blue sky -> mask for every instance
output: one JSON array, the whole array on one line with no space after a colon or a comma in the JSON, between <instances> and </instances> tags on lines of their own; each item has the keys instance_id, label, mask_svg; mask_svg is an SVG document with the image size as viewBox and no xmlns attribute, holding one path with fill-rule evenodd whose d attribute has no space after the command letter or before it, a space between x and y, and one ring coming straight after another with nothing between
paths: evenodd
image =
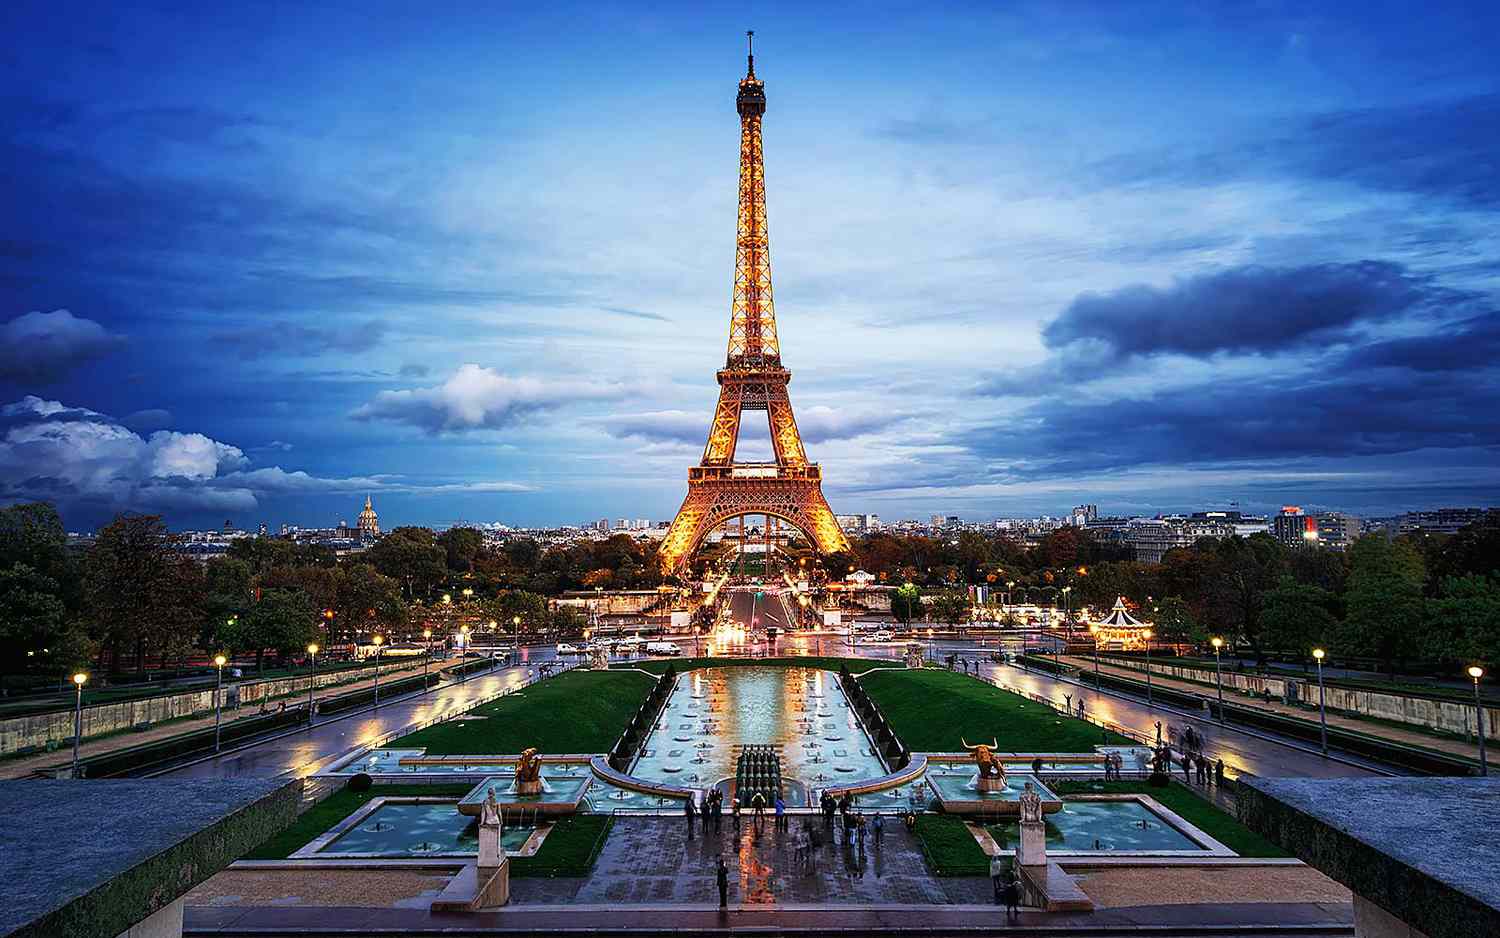
<instances>
[{"instance_id":1,"label":"blue sky","mask_svg":"<svg viewBox=\"0 0 1500 938\"><path fill-rule=\"evenodd\" d=\"M738 129L733 103L747 26L757 29L757 73L767 82L766 169L777 314L795 408L835 509L898 516L1058 513L1083 500L1120 513L1292 502L1378 514L1441 504L1496 504L1500 434L1500 15L1491 4L1190 4L778 5L662 5L22 3L0 12L0 424L0 500L56 499L75 528L125 508L163 512L174 526L351 520L368 490L387 524L499 520L527 524L673 514L703 443L724 351L732 270Z\"/></svg>"}]
</instances>

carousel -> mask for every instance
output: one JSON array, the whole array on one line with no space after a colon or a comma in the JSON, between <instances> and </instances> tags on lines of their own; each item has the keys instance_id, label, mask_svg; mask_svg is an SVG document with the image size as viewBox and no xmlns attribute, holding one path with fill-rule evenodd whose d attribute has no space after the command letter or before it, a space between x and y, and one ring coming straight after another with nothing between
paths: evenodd
<instances>
[{"instance_id":1,"label":"carousel","mask_svg":"<svg viewBox=\"0 0 1500 938\"><path fill-rule=\"evenodd\" d=\"M1137 651L1145 649L1154 624L1136 619L1127 609L1123 597L1118 597L1110 613L1103 619L1090 623L1089 628L1098 648L1102 650Z\"/></svg>"}]
</instances>

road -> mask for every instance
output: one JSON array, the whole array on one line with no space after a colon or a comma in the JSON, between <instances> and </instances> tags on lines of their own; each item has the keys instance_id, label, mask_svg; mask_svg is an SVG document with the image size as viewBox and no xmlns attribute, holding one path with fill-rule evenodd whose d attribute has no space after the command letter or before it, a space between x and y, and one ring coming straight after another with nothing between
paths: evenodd
<instances>
[{"instance_id":1,"label":"road","mask_svg":"<svg viewBox=\"0 0 1500 938\"><path fill-rule=\"evenodd\" d=\"M471 676L464 682L444 683L420 695L408 696L353 715L333 715L315 722L313 726L169 771L164 776L175 778L209 778L307 776L334 758L371 743L388 734L426 722L446 714L463 711L496 694L522 685L541 663L556 660L553 648L523 648L521 664Z\"/></svg>"}]
</instances>

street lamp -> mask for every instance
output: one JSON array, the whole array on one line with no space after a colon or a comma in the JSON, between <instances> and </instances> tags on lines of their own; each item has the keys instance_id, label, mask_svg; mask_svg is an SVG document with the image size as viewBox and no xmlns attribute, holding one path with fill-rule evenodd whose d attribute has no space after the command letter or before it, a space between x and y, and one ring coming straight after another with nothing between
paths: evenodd
<instances>
[{"instance_id":1,"label":"street lamp","mask_svg":"<svg viewBox=\"0 0 1500 938\"><path fill-rule=\"evenodd\" d=\"M470 630L468 624L461 624L459 629L460 637L460 683L466 683L467 669L465 666L467 662L468 636Z\"/></svg>"},{"instance_id":2,"label":"street lamp","mask_svg":"<svg viewBox=\"0 0 1500 938\"><path fill-rule=\"evenodd\" d=\"M1214 649L1216 662L1216 681L1220 722L1223 723L1225 719L1222 690L1221 657L1221 650L1224 643L1223 638L1215 636L1210 640Z\"/></svg>"},{"instance_id":3,"label":"street lamp","mask_svg":"<svg viewBox=\"0 0 1500 938\"><path fill-rule=\"evenodd\" d=\"M314 708L314 692L316 672L316 656L319 650L319 646L315 643L311 643L305 647L310 657L310 664L311 668L310 672L308 693L309 693L308 719L310 726L313 720Z\"/></svg>"},{"instance_id":4,"label":"street lamp","mask_svg":"<svg viewBox=\"0 0 1500 938\"><path fill-rule=\"evenodd\" d=\"M214 747L216 753L220 750L221 735L220 731L221 721L221 693L223 668L228 661L225 655L219 654L212 660L216 667L215 710L215 742Z\"/></svg>"},{"instance_id":5,"label":"street lamp","mask_svg":"<svg viewBox=\"0 0 1500 938\"><path fill-rule=\"evenodd\" d=\"M1145 645L1146 668L1148 708L1154 708L1152 682L1152 676L1150 659L1151 643L1154 633L1152 629L1147 629L1142 632Z\"/></svg>"},{"instance_id":6,"label":"street lamp","mask_svg":"<svg viewBox=\"0 0 1500 938\"><path fill-rule=\"evenodd\" d=\"M1323 661L1326 653L1322 648L1316 648L1311 652L1317 664L1319 695L1320 737L1321 752L1326 757L1328 753L1327 741L1326 720L1324 701Z\"/></svg>"},{"instance_id":7,"label":"street lamp","mask_svg":"<svg viewBox=\"0 0 1500 938\"><path fill-rule=\"evenodd\" d=\"M425 627L422 633L424 640L423 679L423 695L428 691L428 683L427 679L430 660L431 645L430 642L432 631L430 627Z\"/></svg>"},{"instance_id":8,"label":"street lamp","mask_svg":"<svg viewBox=\"0 0 1500 938\"><path fill-rule=\"evenodd\" d=\"M1479 681L1485 672L1482 667L1476 665L1468 667L1467 672L1472 679L1475 695L1476 717L1476 727L1478 738L1478 751L1481 776L1488 776L1486 749L1484 713L1479 692Z\"/></svg>"},{"instance_id":9,"label":"street lamp","mask_svg":"<svg viewBox=\"0 0 1500 938\"><path fill-rule=\"evenodd\" d=\"M381 649L384 641L383 636L377 634L372 637L372 641L375 646L375 667L374 690L374 704L372 709L378 709L379 696L380 659Z\"/></svg>"},{"instance_id":10,"label":"street lamp","mask_svg":"<svg viewBox=\"0 0 1500 938\"><path fill-rule=\"evenodd\" d=\"M1099 640L1099 628L1097 624L1091 622L1089 626L1090 633L1093 640L1094 648L1094 661L1096 700L1100 687L1099 652L1098 646Z\"/></svg>"},{"instance_id":11,"label":"street lamp","mask_svg":"<svg viewBox=\"0 0 1500 938\"><path fill-rule=\"evenodd\" d=\"M71 676L76 688L75 719L75 732L73 744L72 772L71 777L75 779L79 777L79 751L81 736L81 698L83 686L88 681L88 674L80 671Z\"/></svg>"}]
</instances>

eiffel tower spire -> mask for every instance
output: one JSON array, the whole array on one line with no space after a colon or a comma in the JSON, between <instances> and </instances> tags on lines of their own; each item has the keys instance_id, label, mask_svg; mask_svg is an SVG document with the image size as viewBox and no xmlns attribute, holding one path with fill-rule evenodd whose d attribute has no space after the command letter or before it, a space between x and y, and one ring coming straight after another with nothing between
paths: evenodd
<instances>
[{"instance_id":1,"label":"eiffel tower spire","mask_svg":"<svg viewBox=\"0 0 1500 938\"><path fill-rule=\"evenodd\" d=\"M762 120L766 107L764 84L754 73L753 44L747 55L747 74L739 83L736 105L741 127L736 259L726 366L717 373L720 394L700 465L689 470L689 492L657 554L664 567L678 572L706 534L727 520L746 515L765 515L794 525L824 554L848 549L848 543L822 494L820 468L808 460L788 396L789 371L782 366L772 293L762 148ZM748 464L734 462L740 423L744 411L766 411L775 458L774 464Z\"/></svg>"}]
</instances>

